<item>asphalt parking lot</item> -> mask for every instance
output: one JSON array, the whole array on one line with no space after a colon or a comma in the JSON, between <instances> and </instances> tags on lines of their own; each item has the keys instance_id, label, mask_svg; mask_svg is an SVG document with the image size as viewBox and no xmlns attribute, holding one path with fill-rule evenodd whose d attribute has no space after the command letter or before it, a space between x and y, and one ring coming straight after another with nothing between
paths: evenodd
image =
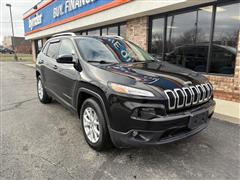
<instances>
[{"instance_id":1,"label":"asphalt parking lot","mask_svg":"<svg viewBox=\"0 0 240 180\"><path fill-rule=\"evenodd\" d=\"M160 146L141 149L113 149L106 152L96 152L87 145L82 134L78 117L66 109L56 102L48 105L44 105L39 102L37 98L36 92L35 69L22 64L13 62L0 62L0 81L1 105L0 109L1 127L1 156L0 179L46 179L50 180L55 179L59 180L76 179L240 179L240 145L239 141L240 135L240 130L239 126L213 118L208 128L196 136L174 143Z\"/></svg>"}]
</instances>

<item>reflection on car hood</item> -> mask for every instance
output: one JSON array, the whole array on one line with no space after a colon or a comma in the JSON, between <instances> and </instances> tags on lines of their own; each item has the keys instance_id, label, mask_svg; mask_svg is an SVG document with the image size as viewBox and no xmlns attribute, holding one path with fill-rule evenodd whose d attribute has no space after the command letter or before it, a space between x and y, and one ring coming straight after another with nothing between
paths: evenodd
<instances>
[{"instance_id":1,"label":"reflection on car hood","mask_svg":"<svg viewBox=\"0 0 240 180\"><path fill-rule=\"evenodd\" d=\"M122 76L126 76L130 78L134 79L139 82L150 85L155 86L162 89L171 89L183 87L189 85L194 85L206 82L206 78L199 74L188 69L179 67L168 63L166 62L140 62L138 63L115 64L114 64L103 66L99 66L99 67L108 71L112 73L118 74Z\"/></svg>"}]
</instances>

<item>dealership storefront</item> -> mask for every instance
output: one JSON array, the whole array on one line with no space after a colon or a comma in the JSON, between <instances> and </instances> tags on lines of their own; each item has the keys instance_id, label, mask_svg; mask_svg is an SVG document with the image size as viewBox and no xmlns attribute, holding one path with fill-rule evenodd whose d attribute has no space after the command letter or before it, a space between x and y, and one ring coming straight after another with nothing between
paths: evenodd
<instances>
[{"instance_id":1,"label":"dealership storefront","mask_svg":"<svg viewBox=\"0 0 240 180\"><path fill-rule=\"evenodd\" d=\"M118 35L134 42L158 58L202 73L210 79L215 89L215 95L217 98L240 102L240 51L239 36L240 16L239 11L240 5L240 1L220 0L179 0L167 1L157 0L153 1L137 0L47 0L41 2L24 14L24 23L26 39L32 39L33 55L35 59L38 51L43 45L46 40L54 34L69 31L84 35Z\"/></svg>"}]
</instances>

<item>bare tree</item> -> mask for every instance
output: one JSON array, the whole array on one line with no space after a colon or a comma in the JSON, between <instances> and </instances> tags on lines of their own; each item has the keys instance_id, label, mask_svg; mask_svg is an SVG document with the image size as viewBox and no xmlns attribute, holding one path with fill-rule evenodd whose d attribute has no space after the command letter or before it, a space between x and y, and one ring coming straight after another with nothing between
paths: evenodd
<instances>
[{"instance_id":1,"label":"bare tree","mask_svg":"<svg viewBox=\"0 0 240 180\"><path fill-rule=\"evenodd\" d=\"M231 31L227 32L223 32L216 37L214 41L217 43L218 43L222 45L228 46L237 47L237 44L239 31L238 29L234 29Z\"/></svg>"}]
</instances>

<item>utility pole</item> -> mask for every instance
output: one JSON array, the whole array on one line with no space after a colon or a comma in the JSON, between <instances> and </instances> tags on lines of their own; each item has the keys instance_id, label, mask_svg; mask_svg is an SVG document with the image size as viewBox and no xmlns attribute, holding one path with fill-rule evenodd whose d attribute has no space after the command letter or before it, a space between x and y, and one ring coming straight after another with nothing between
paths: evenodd
<instances>
[{"instance_id":1,"label":"utility pole","mask_svg":"<svg viewBox=\"0 0 240 180\"><path fill-rule=\"evenodd\" d=\"M14 57L15 61L19 61L18 60L16 53L15 48L14 36L15 38L14 33L14 29L13 25L12 12L11 7L12 5L7 3L6 6L9 7L10 13L11 26L12 30L12 39L11 37L12 44L12 48L14 52Z\"/></svg>"}]
</instances>

